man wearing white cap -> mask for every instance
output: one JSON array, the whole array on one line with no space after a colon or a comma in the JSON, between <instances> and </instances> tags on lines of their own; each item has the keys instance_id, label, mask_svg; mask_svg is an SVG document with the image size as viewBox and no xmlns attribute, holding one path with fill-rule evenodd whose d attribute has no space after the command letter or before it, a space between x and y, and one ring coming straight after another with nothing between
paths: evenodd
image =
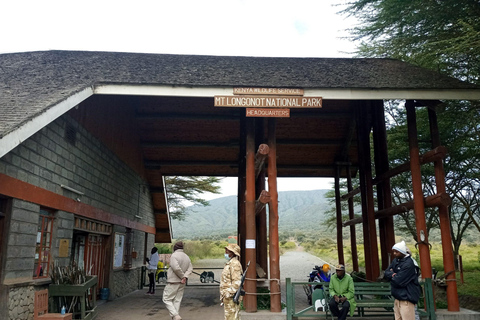
<instances>
[{"instance_id":1,"label":"man wearing white cap","mask_svg":"<svg viewBox=\"0 0 480 320\"><path fill-rule=\"evenodd\" d=\"M420 295L420 286L418 280L417 268L407 251L406 243L403 240L392 247L394 259L390 265L385 271L385 279L389 280L391 284L391 292L393 297L395 298L394 307L395 320L415 320L415 306L418 302Z\"/></svg>"}]
</instances>

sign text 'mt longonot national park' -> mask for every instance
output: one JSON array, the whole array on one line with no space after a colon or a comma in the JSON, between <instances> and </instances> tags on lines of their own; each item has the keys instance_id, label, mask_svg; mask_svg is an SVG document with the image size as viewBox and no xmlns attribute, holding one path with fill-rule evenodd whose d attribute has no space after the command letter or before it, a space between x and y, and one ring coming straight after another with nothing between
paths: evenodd
<instances>
[{"instance_id":1,"label":"sign text 'mt longonot national park'","mask_svg":"<svg viewBox=\"0 0 480 320\"><path fill-rule=\"evenodd\" d=\"M270 96L248 95L237 95L233 96L214 96L214 107L248 107L253 108L257 107L260 108L264 107L277 108L322 108L322 98L320 97L287 96Z\"/></svg>"}]
</instances>

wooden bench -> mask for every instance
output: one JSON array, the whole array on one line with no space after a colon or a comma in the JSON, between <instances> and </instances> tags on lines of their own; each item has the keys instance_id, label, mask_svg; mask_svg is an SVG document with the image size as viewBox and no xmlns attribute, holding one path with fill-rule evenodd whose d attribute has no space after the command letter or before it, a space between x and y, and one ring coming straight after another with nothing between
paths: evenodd
<instances>
[{"instance_id":1,"label":"wooden bench","mask_svg":"<svg viewBox=\"0 0 480 320\"><path fill-rule=\"evenodd\" d=\"M394 299L391 293L390 282L354 282L355 289L354 293L357 306L353 317L360 317L367 319L374 317L390 317L393 315ZM294 285L310 285L313 283L299 282L292 282L288 277L287 282L287 318L288 320L300 317L326 318L328 319L334 317L328 309L323 312L317 312L314 310L315 302L313 298L312 306L303 310L295 311L295 300ZM331 298L329 291L329 283L323 283L323 294L327 305ZM427 317L428 313L418 307L417 311L421 317Z\"/></svg>"},{"instance_id":2,"label":"wooden bench","mask_svg":"<svg viewBox=\"0 0 480 320\"><path fill-rule=\"evenodd\" d=\"M59 313L48 313L48 289L43 290L35 291L34 309L34 320L56 320L60 319L65 320L72 320L73 314L71 313L67 313L63 315Z\"/></svg>"}]
</instances>

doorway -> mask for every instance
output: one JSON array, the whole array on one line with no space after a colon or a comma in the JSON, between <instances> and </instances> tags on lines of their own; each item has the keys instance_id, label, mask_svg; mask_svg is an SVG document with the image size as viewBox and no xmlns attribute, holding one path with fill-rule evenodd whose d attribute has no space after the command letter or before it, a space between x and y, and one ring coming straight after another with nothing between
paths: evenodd
<instances>
[{"instance_id":1,"label":"doorway","mask_svg":"<svg viewBox=\"0 0 480 320\"><path fill-rule=\"evenodd\" d=\"M97 289L108 287L108 284L106 280L106 268L107 246L108 236L97 234L75 231L73 238L73 260L77 263L79 268L83 268L88 275L96 275L98 279L98 284Z\"/></svg>"}]
</instances>

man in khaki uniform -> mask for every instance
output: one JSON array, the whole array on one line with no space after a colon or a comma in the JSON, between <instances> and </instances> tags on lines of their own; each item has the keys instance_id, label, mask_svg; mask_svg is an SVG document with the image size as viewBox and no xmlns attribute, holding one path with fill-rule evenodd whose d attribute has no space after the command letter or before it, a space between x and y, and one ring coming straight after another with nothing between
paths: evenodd
<instances>
[{"instance_id":1,"label":"man in khaki uniform","mask_svg":"<svg viewBox=\"0 0 480 320\"><path fill-rule=\"evenodd\" d=\"M182 319L179 314L180 305L182 300L186 283L189 276L193 272L193 267L190 259L183 251L183 242L179 241L174 246L174 251L170 259L170 266L167 272L167 284L164 289L163 296L163 301L173 320L180 320Z\"/></svg>"},{"instance_id":2,"label":"man in khaki uniform","mask_svg":"<svg viewBox=\"0 0 480 320\"><path fill-rule=\"evenodd\" d=\"M240 304L236 304L233 299L240 286L243 272L241 264L239 260L240 254L240 247L236 244L230 244L225 247L225 257L227 262L222 272L220 284L220 299L224 306L225 320L240 320Z\"/></svg>"}]
</instances>

